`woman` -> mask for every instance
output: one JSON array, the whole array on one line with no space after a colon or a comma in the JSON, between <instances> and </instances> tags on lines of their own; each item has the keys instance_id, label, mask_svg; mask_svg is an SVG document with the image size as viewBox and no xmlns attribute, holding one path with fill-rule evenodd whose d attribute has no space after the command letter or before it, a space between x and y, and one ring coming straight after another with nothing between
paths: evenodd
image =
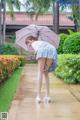
<instances>
[{"instance_id":1,"label":"woman","mask_svg":"<svg viewBox=\"0 0 80 120\"><path fill-rule=\"evenodd\" d=\"M44 97L44 101L49 102L51 102L50 92L49 85L49 78L48 73L55 69L57 65L57 52L55 47L49 43L44 41L40 41L36 39L38 38L31 36L29 36L25 41L26 45L28 46L32 46L32 47L34 50L36 54L36 58L38 61L38 78L37 91L37 95L36 100L39 104L42 100L41 99L41 90L42 84L43 74L46 82L46 96Z\"/></svg>"}]
</instances>

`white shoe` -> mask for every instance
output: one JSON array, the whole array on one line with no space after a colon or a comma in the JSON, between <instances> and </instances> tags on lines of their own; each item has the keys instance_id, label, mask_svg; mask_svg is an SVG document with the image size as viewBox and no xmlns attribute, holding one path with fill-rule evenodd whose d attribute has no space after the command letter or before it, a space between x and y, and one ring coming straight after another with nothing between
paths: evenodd
<instances>
[{"instance_id":1,"label":"white shoe","mask_svg":"<svg viewBox=\"0 0 80 120\"><path fill-rule=\"evenodd\" d=\"M38 95L36 98L36 101L37 103L41 103L41 99Z\"/></svg>"},{"instance_id":2,"label":"white shoe","mask_svg":"<svg viewBox=\"0 0 80 120\"><path fill-rule=\"evenodd\" d=\"M44 97L43 101L49 103L51 103L51 97L46 97L48 96Z\"/></svg>"}]
</instances>

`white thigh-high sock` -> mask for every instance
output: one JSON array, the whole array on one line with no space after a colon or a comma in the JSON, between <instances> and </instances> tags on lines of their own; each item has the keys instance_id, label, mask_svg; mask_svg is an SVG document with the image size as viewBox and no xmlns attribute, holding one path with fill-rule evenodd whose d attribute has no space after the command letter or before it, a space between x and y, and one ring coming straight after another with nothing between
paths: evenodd
<instances>
[{"instance_id":1,"label":"white thigh-high sock","mask_svg":"<svg viewBox=\"0 0 80 120\"><path fill-rule=\"evenodd\" d=\"M39 96L41 96L41 92L42 82L43 76L43 72L39 71L38 70L38 75L37 88L37 96L41 97Z\"/></svg>"},{"instance_id":2,"label":"white thigh-high sock","mask_svg":"<svg viewBox=\"0 0 80 120\"><path fill-rule=\"evenodd\" d=\"M47 70L45 73L44 71L44 76L46 84L46 96L49 97L50 95L50 91L49 88L50 90L49 85L50 87L49 82L49 78Z\"/></svg>"}]
</instances>

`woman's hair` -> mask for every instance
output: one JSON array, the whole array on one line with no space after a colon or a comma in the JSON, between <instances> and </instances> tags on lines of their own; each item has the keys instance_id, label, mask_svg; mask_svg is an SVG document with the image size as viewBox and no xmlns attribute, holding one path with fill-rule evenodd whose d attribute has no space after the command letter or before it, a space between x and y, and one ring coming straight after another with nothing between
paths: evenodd
<instances>
[{"instance_id":1,"label":"woman's hair","mask_svg":"<svg viewBox=\"0 0 80 120\"><path fill-rule=\"evenodd\" d=\"M32 40L37 41L38 38L33 36L30 36L26 38L25 43L28 44L29 43L28 40Z\"/></svg>"}]
</instances>

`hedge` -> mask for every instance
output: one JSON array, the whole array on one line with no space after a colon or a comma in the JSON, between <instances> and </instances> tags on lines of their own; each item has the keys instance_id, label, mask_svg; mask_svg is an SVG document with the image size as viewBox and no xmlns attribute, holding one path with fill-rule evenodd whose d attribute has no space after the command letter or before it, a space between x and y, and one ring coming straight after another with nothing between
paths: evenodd
<instances>
[{"instance_id":1,"label":"hedge","mask_svg":"<svg viewBox=\"0 0 80 120\"><path fill-rule=\"evenodd\" d=\"M74 33L68 36L66 40L64 41L63 48L63 52L64 54L67 53L65 54L71 53L72 54L76 54L80 53L80 32L75 32L77 33Z\"/></svg>"},{"instance_id":2,"label":"hedge","mask_svg":"<svg viewBox=\"0 0 80 120\"><path fill-rule=\"evenodd\" d=\"M0 46L0 54L3 55L19 55L19 50L15 47L13 46L15 45L8 43L3 44L5 45Z\"/></svg>"},{"instance_id":3,"label":"hedge","mask_svg":"<svg viewBox=\"0 0 80 120\"><path fill-rule=\"evenodd\" d=\"M55 75L56 75L60 78L64 80L65 83L71 83L69 84L73 83L72 84L80 83L80 54L76 55L77 54L73 55L75 54L61 54L63 55L59 55L59 62L58 66L55 71Z\"/></svg>"},{"instance_id":4,"label":"hedge","mask_svg":"<svg viewBox=\"0 0 80 120\"><path fill-rule=\"evenodd\" d=\"M23 56L9 55L0 55L0 82L6 79L11 76L14 70L17 69L17 68L25 63L25 58Z\"/></svg>"},{"instance_id":5,"label":"hedge","mask_svg":"<svg viewBox=\"0 0 80 120\"><path fill-rule=\"evenodd\" d=\"M62 54L63 52L63 46L64 42L69 35L62 33L60 35L60 41L58 51L59 54Z\"/></svg>"}]
</instances>

